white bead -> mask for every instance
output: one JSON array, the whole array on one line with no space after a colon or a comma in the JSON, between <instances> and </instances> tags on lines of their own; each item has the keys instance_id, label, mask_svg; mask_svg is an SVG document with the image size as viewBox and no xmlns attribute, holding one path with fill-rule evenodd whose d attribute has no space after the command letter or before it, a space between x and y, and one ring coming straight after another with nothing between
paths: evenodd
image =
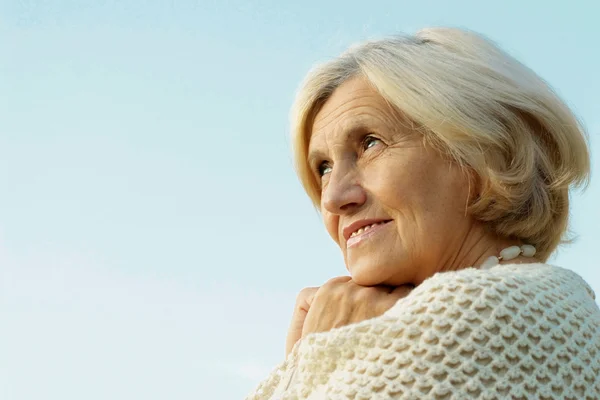
<instances>
[{"instance_id":1,"label":"white bead","mask_svg":"<svg viewBox=\"0 0 600 400\"><path fill-rule=\"evenodd\" d=\"M520 255L521 253L521 248L518 246L512 246L502 250L500 253L500 256L503 261L506 261L514 259Z\"/></svg>"},{"instance_id":2,"label":"white bead","mask_svg":"<svg viewBox=\"0 0 600 400\"><path fill-rule=\"evenodd\" d=\"M489 269L499 264L499 260L498 257L494 256L490 256L481 264L480 269L484 270Z\"/></svg>"},{"instance_id":3,"label":"white bead","mask_svg":"<svg viewBox=\"0 0 600 400\"><path fill-rule=\"evenodd\" d=\"M523 256L528 257L533 257L536 253L536 249L534 246L530 245L523 245L521 246L522 254Z\"/></svg>"}]
</instances>

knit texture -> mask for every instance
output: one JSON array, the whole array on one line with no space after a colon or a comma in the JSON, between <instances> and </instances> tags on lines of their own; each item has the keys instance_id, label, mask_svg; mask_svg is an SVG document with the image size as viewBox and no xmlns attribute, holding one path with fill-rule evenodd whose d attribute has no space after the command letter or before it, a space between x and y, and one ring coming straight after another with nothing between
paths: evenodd
<instances>
[{"instance_id":1,"label":"knit texture","mask_svg":"<svg viewBox=\"0 0 600 400\"><path fill-rule=\"evenodd\" d=\"M600 400L600 311L594 300L594 293L581 277L566 269L540 264L498 266L488 270L468 269L455 272L438 273L421 284L382 316L322 333L311 334L297 343L285 362L278 366L247 399L252 400L283 399L416 399L448 400L453 399L545 399Z\"/></svg>"}]
</instances>

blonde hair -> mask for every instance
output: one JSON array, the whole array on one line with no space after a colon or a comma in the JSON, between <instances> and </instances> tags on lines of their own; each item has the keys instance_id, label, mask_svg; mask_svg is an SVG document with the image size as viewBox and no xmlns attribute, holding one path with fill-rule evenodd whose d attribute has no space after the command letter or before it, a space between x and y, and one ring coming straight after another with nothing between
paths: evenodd
<instances>
[{"instance_id":1,"label":"blonde hair","mask_svg":"<svg viewBox=\"0 0 600 400\"><path fill-rule=\"evenodd\" d=\"M306 191L316 206L320 204L320 188L307 163L308 147L315 115L337 87L350 78L363 76L396 109L420 128L427 142L462 166L474 171L478 178L478 196L468 207L468 212L491 228L500 237L518 239L537 247L539 258L544 261L560 243L567 228L569 212L569 188L573 185L585 186L589 178L590 163L584 128L568 107L539 76L479 34L457 28L432 28L419 31L413 36L399 36L362 43L351 48L337 58L318 66L310 72L299 90L292 112L293 147L297 172Z\"/></svg>"}]
</instances>

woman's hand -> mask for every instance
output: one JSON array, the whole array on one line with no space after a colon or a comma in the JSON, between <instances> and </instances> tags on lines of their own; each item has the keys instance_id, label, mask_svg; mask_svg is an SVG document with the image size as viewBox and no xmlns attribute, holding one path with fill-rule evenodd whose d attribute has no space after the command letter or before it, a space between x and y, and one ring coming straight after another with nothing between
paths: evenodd
<instances>
[{"instance_id":1,"label":"woman's hand","mask_svg":"<svg viewBox=\"0 0 600 400\"><path fill-rule=\"evenodd\" d=\"M413 288L410 284L397 287L382 286L366 287L358 285L352 281L351 277L345 276L331 279L324 285L320 287L311 287L303 289L298 295L286 342L286 357L296 342L310 333L327 331L336 328L379 316L389 309L400 299L408 295Z\"/></svg>"}]
</instances>

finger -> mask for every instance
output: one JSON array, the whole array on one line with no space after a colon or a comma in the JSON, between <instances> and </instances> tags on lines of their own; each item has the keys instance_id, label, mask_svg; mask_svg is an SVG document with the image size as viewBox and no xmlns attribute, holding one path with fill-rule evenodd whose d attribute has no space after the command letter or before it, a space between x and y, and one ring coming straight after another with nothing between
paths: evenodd
<instances>
[{"instance_id":1,"label":"finger","mask_svg":"<svg viewBox=\"0 0 600 400\"><path fill-rule=\"evenodd\" d=\"M317 287L309 287L302 289L297 298L287 336L286 341L286 347L285 351L286 357L292 349L295 344L302 336L303 328L307 314L315 294L319 288Z\"/></svg>"},{"instance_id":2,"label":"finger","mask_svg":"<svg viewBox=\"0 0 600 400\"><path fill-rule=\"evenodd\" d=\"M337 286L341 284L349 283L353 283L352 278L349 276L340 276L329 279L323 286L329 287L332 286Z\"/></svg>"},{"instance_id":3,"label":"finger","mask_svg":"<svg viewBox=\"0 0 600 400\"><path fill-rule=\"evenodd\" d=\"M315 295L321 287L307 287L302 289L298 295L296 301L296 305L295 310L301 310L308 311L313 301Z\"/></svg>"},{"instance_id":4,"label":"finger","mask_svg":"<svg viewBox=\"0 0 600 400\"><path fill-rule=\"evenodd\" d=\"M286 358L291 351L297 341L302 337L302 333L305 319L306 319L307 311L301 310L296 310L294 314L288 330L288 333L286 338L285 351Z\"/></svg>"}]
</instances>

